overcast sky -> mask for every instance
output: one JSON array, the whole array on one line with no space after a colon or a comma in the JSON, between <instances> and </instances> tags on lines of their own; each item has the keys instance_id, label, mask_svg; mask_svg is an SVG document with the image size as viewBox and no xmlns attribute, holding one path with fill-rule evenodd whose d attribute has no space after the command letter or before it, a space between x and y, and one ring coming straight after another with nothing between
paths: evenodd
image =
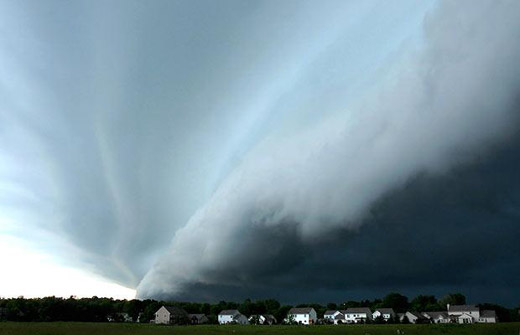
<instances>
[{"instance_id":1,"label":"overcast sky","mask_svg":"<svg viewBox=\"0 0 520 335\"><path fill-rule=\"evenodd\" d=\"M11 269L0 278L0 296L84 295L168 298L204 301L273 297L286 302L316 301L320 302L379 297L396 290L412 296L422 293L443 294L460 291L474 303L489 301L513 305L520 294L520 143L518 134L520 67L520 3L514 0L408 1L49 1L0 1L0 267ZM87 289L76 293L64 284L71 275ZM26 277L42 279L23 285Z\"/></svg>"}]
</instances>

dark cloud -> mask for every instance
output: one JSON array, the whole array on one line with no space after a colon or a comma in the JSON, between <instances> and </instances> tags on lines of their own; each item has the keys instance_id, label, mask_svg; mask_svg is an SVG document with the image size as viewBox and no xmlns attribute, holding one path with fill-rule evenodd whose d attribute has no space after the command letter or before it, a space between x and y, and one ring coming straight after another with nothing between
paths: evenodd
<instances>
[{"instance_id":1,"label":"dark cloud","mask_svg":"<svg viewBox=\"0 0 520 335\"><path fill-rule=\"evenodd\" d=\"M271 296L287 301L336 300L349 296L366 297L398 288L404 292L466 290L474 298L509 302L506 291L516 292L518 248L515 244L519 212L517 140L520 39L519 3L514 1L437 1L433 9L430 2L403 1L396 4L378 0L358 2L226 1L220 3L180 1L79 1L67 4L51 0L35 4L26 2L0 2L0 31L7 32L0 42L0 231L35 243L42 250L78 267L84 265L108 278L139 289L139 296L173 297L193 300Z\"/></svg>"},{"instance_id":2,"label":"dark cloud","mask_svg":"<svg viewBox=\"0 0 520 335\"><path fill-rule=\"evenodd\" d=\"M404 187L388 194L372 206L369 216L357 231L334 231L311 243L302 243L296 230L287 230L280 234L269 229L256 230L243 241L236 241L237 252L229 262L222 264L216 274L203 273L202 277L224 282L229 285L207 285L196 283L188 285L175 298L193 300L208 300L276 297L288 302L305 302L313 299L321 302L380 297L388 292L397 290L409 295L432 293L440 296L455 291L465 293L470 302L494 301L510 305L516 304L520 289L520 247L518 240L520 231L520 137L483 156L474 163L454 169L441 176L419 174L408 181Z\"/></svg>"},{"instance_id":3,"label":"dark cloud","mask_svg":"<svg viewBox=\"0 0 520 335\"><path fill-rule=\"evenodd\" d=\"M494 249L485 233L490 216L488 209L497 204L490 190L475 183L484 177L456 176L457 170L477 163L498 149L498 145L512 141L518 129L518 89L520 85L517 67L520 55L516 40L520 33L514 2L441 2L424 20L424 44L417 52L406 51L381 78L382 83L347 109L326 117L315 124L289 133L274 132L252 149L220 185L209 200L176 232L169 249L145 275L138 288L140 296L170 295L183 294L191 284L236 286L263 279L272 287L294 282L295 276L286 277L282 271L272 278L268 275L287 262L287 273L300 274L306 292L310 292L315 282L327 282L329 270L337 279L345 268L349 276L330 283L332 288L340 284L354 289L361 284L379 287L384 282L414 286L418 280L426 285L462 282L474 277L470 271L493 257ZM481 256L472 253L472 246L492 249ZM452 190L437 178L450 181L461 188ZM446 271L441 276L435 268L440 261ZM504 226L509 221L493 219ZM391 255L399 261L387 260Z\"/></svg>"}]
</instances>

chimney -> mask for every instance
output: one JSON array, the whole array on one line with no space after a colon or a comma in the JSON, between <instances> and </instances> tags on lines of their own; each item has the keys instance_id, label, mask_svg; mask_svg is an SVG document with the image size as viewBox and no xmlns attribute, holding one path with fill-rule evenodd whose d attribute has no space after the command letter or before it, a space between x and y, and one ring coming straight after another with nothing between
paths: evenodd
<instances>
[{"instance_id":1,"label":"chimney","mask_svg":"<svg viewBox=\"0 0 520 335\"><path fill-rule=\"evenodd\" d=\"M450 308L450 304L448 302L447 306L447 310L448 312Z\"/></svg>"}]
</instances>

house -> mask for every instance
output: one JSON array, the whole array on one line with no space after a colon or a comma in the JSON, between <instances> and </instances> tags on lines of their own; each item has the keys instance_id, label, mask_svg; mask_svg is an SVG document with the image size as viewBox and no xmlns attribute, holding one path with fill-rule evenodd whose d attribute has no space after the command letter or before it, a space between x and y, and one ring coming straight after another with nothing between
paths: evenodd
<instances>
[{"instance_id":1,"label":"house","mask_svg":"<svg viewBox=\"0 0 520 335\"><path fill-rule=\"evenodd\" d=\"M327 320L334 320L335 316L342 313L338 310L327 310L324 314L324 319Z\"/></svg>"},{"instance_id":2,"label":"house","mask_svg":"<svg viewBox=\"0 0 520 335\"><path fill-rule=\"evenodd\" d=\"M340 323L344 323L345 319L345 317L343 313L341 311L337 310L327 310L324 314L324 320L328 323L332 323L336 324Z\"/></svg>"},{"instance_id":3,"label":"house","mask_svg":"<svg viewBox=\"0 0 520 335\"><path fill-rule=\"evenodd\" d=\"M313 308L309 307L304 307L302 308L291 308L288 313L286 321L290 322L293 321L299 324L304 324L306 325L315 324L317 320L317 314L315 310Z\"/></svg>"},{"instance_id":4,"label":"house","mask_svg":"<svg viewBox=\"0 0 520 335\"><path fill-rule=\"evenodd\" d=\"M429 323L448 323L452 322L447 312L440 311L437 311L433 312L424 312L421 314L431 322Z\"/></svg>"},{"instance_id":5,"label":"house","mask_svg":"<svg viewBox=\"0 0 520 335\"><path fill-rule=\"evenodd\" d=\"M199 324L203 324L208 323L209 319L207 318L205 314L188 314L188 318L190 323L193 325Z\"/></svg>"},{"instance_id":6,"label":"house","mask_svg":"<svg viewBox=\"0 0 520 335\"><path fill-rule=\"evenodd\" d=\"M265 315L251 315L248 320L250 324L268 325L272 325L277 323L277 322L276 318L272 315L268 314L263 314Z\"/></svg>"},{"instance_id":7,"label":"house","mask_svg":"<svg viewBox=\"0 0 520 335\"><path fill-rule=\"evenodd\" d=\"M227 324L232 323L241 324L246 325L244 324L249 324L247 317L242 314L237 310L224 310L220 312L218 316L218 320L219 324Z\"/></svg>"},{"instance_id":8,"label":"house","mask_svg":"<svg viewBox=\"0 0 520 335\"><path fill-rule=\"evenodd\" d=\"M155 314L155 324L187 324L189 321L187 312L183 309L178 307L172 306L162 306Z\"/></svg>"},{"instance_id":9,"label":"house","mask_svg":"<svg viewBox=\"0 0 520 335\"><path fill-rule=\"evenodd\" d=\"M349 308L346 310L340 311L344 314L346 323L364 323L368 320L372 320L372 314L371 310L367 307L359 307L355 308Z\"/></svg>"},{"instance_id":10,"label":"house","mask_svg":"<svg viewBox=\"0 0 520 335\"><path fill-rule=\"evenodd\" d=\"M470 315L466 313L464 313L456 317L456 322L459 323L464 324L473 323L475 322L474 318Z\"/></svg>"},{"instance_id":11,"label":"house","mask_svg":"<svg viewBox=\"0 0 520 335\"><path fill-rule=\"evenodd\" d=\"M447 307L448 315L453 316L461 316L464 314L466 314L470 316L475 319L476 319L480 316L480 312L479 308L475 305L452 305L448 304Z\"/></svg>"},{"instance_id":12,"label":"house","mask_svg":"<svg viewBox=\"0 0 520 335\"><path fill-rule=\"evenodd\" d=\"M450 306L448 303L447 307L449 316L453 319L453 322L460 323L476 323L480 322L485 323L497 323L496 315L495 311L491 310L486 310L480 311L479 307L475 305L454 305Z\"/></svg>"},{"instance_id":13,"label":"house","mask_svg":"<svg viewBox=\"0 0 520 335\"><path fill-rule=\"evenodd\" d=\"M447 307L448 315L453 318L456 323L472 323L477 322L480 316L480 312L479 308L475 305L452 305L448 304Z\"/></svg>"},{"instance_id":14,"label":"house","mask_svg":"<svg viewBox=\"0 0 520 335\"><path fill-rule=\"evenodd\" d=\"M428 321L428 319L421 314L417 312L407 312L400 318L400 322L403 322L404 318L406 317L410 323L418 324L419 323L427 323Z\"/></svg>"},{"instance_id":15,"label":"house","mask_svg":"<svg viewBox=\"0 0 520 335\"><path fill-rule=\"evenodd\" d=\"M478 320L479 323L496 323L497 321L496 314L494 310L482 310L480 314L480 316Z\"/></svg>"},{"instance_id":16,"label":"house","mask_svg":"<svg viewBox=\"0 0 520 335\"><path fill-rule=\"evenodd\" d=\"M375 319L379 317L380 317L386 322L390 321L391 319L395 318L396 315L393 309L391 308L378 308L380 309L376 309L374 313L372 313L372 318Z\"/></svg>"}]
</instances>

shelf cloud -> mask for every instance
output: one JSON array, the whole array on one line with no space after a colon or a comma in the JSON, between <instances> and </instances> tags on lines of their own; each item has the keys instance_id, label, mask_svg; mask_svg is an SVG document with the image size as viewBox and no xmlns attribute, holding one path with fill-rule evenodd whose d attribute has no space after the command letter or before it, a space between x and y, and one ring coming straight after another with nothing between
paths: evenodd
<instances>
[{"instance_id":1,"label":"shelf cloud","mask_svg":"<svg viewBox=\"0 0 520 335\"><path fill-rule=\"evenodd\" d=\"M464 291L470 300L512 303L512 292L520 292L520 250L515 239L520 233L519 127L520 49L520 2L512 0L341 1L152 1L117 0L64 2L51 0L0 2L0 238L24 243L61 266L78 268L135 290L139 297L213 301L223 299L274 297L285 302L325 301L382 296L392 289L410 294Z\"/></svg>"},{"instance_id":2,"label":"shelf cloud","mask_svg":"<svg viewBox=\"0 0 520 335\"><path fill-rule=\"evenodd\" d=\"M520 32L517 16L519 5L513 2L461 2L441 3L426 16L424 23L424 45L414 50L404 50L401 59L395 62L381 85L371 91L358 103L313 125L289 134L276 134L265 139L252 149L221 184L211 197L174 236L168 251L145 276L138 288L140 296L190 295L186 288L194 286L227 286L241 288L261 284L264 277L284 277L310 260L309 252L320 240L339 235L357 235L376 203L393 192L401 192L410 180L421 174L437 178L460 166L471 164L479 157L488 153L491 147L509 140L518 129L518 102L519 74L516 65L520 59L520 49L516 42ZM351 282L350 276L365 282L370 280L366 271L353 267L355 273L346 273L345 282ZM340 245L347 252L360 246L346 238ZM436 226L435 222L416 222L410 229L426 224ZM368 240L373 248L361 247L368 253L378 248ZM314 270L304 276L314 278ZM314 282L320 286L320 277Z\"/></svg>"}]
</instances>

